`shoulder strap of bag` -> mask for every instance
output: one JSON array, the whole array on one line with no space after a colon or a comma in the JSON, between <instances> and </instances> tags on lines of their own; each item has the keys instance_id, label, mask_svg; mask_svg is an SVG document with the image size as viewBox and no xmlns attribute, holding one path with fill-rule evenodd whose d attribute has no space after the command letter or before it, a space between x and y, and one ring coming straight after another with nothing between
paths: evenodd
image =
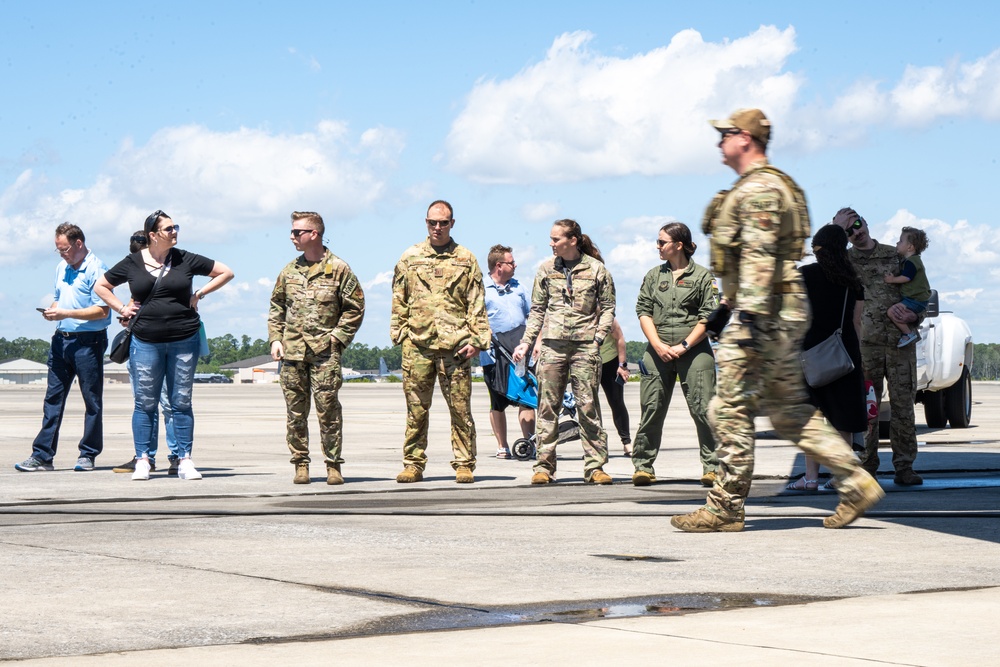
<instances>
[{"instance_id":1,"label":"shoulder strap of bag","mask_svg":"<svg viewBox=\"0 0 1000 667\"><path fill-rule=\"evenodd\" d=\"M843 325L843 319L846 315L846 306L849 292L849 288L845 288L845 294L844 301L842 309L842 315L838 323L837 333L840 334L842 333Z\"/></svg>"},{"instance_id":2,"label":"shoulder strap of bag","mask_svg":"<svg viewBox=\"0 0 1000 667\"><path fill-rule=\"evenodd\" d=\"M149 301L147 298L147 301L140 305L140 307L132 317L126 330L130 333L141 312ZM166 267L166 263L164 263L161 268L161 269L154 282L154 284L150 291L150 295L151 297L164 274Z\"/></svg>"}]
</instances>

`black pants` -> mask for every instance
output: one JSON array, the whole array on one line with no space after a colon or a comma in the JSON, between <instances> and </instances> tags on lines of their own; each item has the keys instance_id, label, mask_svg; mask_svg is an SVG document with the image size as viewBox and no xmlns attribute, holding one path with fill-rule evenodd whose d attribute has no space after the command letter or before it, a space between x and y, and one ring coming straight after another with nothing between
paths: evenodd
<instances>
[{"instance_id":1,"label":"black pants","mask_svg":"<svg viewBox=\"0 0 1000 667\"><path fill-rule=\"evenodd\" d=\"M601 384L607 400L611 408L614 425L623 444L629 444L631 440L629 428L629 415L624 400L624 388L615 381L618 375L619 362L616 358L602 365Z\"/></svg>"}]
</instances>

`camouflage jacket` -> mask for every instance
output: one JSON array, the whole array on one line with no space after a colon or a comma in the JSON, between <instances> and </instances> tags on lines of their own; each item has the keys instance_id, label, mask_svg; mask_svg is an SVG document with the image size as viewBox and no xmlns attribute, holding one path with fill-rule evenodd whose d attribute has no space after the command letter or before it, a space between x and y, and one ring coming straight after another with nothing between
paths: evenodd
<instances>
[{"instance_id":1,"label":"camouflage jacket","mask_svg":"<svg viewBox=\"0 0 1000 667\"><path fill-rule=\"evenodd\" d=\"M407 249L402 255L394 270L390 327L390 340L397 345L407 339L422 348L438 350L456 350L467 344L481 350L489 348L491 334L485 307L483 276L475 256L468 250L453 241L441 252L436 252L428 239Z\"/></svg>"},{"instance_id":2,"label":"camouflage jacket","mask_svg":"<svg viewBox=\"0 0 1000 667\"><path fill-rule=\"evenodd\" d=\"M341 350L350 344L361 325L364 316L365 304L363 291L355 275L348 264L326 249L326 255L316 263L308 263L303 255L285 266L279 274L271 297L268 321L268 342L280 341L284 349L284 358L290 361L304 360L308 348L313 354L322 356L328 352L333 339L338 340Z\"/></svg>"},{"instance_id":3,"label":"camouflage jacket","mask_svg":"<svg viewBox=\"0 0 1000 667\"><path fill-rule=\"evenodd\" d=\"M683 274L675 280L668 261L652 269L647 273L640 288L636 303L636 312L639 317L647 316L652 320L660 340L669 345L680 344L699 322L706 322L708 316L717 305L717 295L710 272L691 260Z\"/></svg>"},{"instance_id":4,"label":"camouflage jacket","mask_svg":"<svg viewBox=\"0 0 1000 667\"><path fill-rule=\"evenodd\" d=\"M530 345L540 333L542 339L572 341L603 341L610 333L615 315L616 298L614 282L610 274L602 263L586 255L582 255L580 261L571 270L572 290L567 290L567 280L563 271L555 267L556 257L546 259L539 267L534 281L531 308L522 342Z\"/></svg>"},{"instance_id":5,"label":"camouflage jacket","mask_svg":"<svg viewBox=\"0 0 1000 667\"><path fill-rule=\"evenodd\" d=\"M777 315L776 308L780 308L782 294L804 295L804 287L795 263L804 257L804 240L810 235L808 212L804 194L792 179L762 160L743 173L731 190L719 193L706 211L702 227L711 237L712 270L720 280L724 295L735 309L768 316Z\"/></svg>"},{"instance_id":6,"label":"camouflage jacket","mask_svg":"<svg viewBox=\"0 0 1000 667\"><path fill-rule=\"evenodd\" d=\"M887 310L900 301L900 292L899 285L886 283L884 279L885 274L899 275L899 257L894 247L876 242L873 250L865 251L852 246L848 251L848 255L864 287L865 298L862 316L862 335L861 344L866 345L888 345L895 346L900 336L899 330L888 317Z\"/></svg>"}]
</instances>

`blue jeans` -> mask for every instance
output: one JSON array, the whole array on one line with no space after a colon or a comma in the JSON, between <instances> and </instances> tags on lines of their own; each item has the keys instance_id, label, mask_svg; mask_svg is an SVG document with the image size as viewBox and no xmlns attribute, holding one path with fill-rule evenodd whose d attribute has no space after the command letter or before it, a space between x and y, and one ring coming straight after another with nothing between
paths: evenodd
<instances>
[{"instance_id":1,"label":"blue jeans","mask_svg":"<svg viewBox=\"0 0 1000 667\"><path fill-rule=\"evenodd\" d=\"M85 421L83 435L79 444L80 456L94 459L103 451L103 428L102 413L104 370L103 357L108 345L106 330L96 332L83 332L65 337L58 332L53 336L47 361L48 371L47 389L44 401L42 427L33 443L33 456L40 461L51 462L57 451L59 431L68 394L74 379L78 378L85 407Z\"/></svg>"},{"instance_id":2,"label":"blue jeans","mask_svg":"<svg viewBox=\"0 0 1000 667\"><path fill-rule=\"evenodd\" d=\"M172 461L180 458L177 452L176 438L173 426L173 411L170 405L170 398L165 381L160 396L160 410L163 416L167 444L170 453L168 458ZM150 461L155 461L158 448L158 425L159 413L155 413L151 430L151 440L148 450L148 457ZM130 381L134 396L136 389L136 384L131 372L131 363L127 366L130 376Z\"/></svg>"},{"instance_id":3,"label":"blue jeans","mask_svg":"<svg viewBox=\"0 0 1000 667\"><path fill-rule=\"evenodd\" d=\"M155 452L155 430L158 426L157 407L164 388L169 398L176 447L171 453L181 457L190 457L193 439L192 387L194 374L198 359L199 338L197 333L185 340L163 343L146 343L134 335L131 342L129 363L133 380L134 402L132 425L136 458L148 457L151 449Z\"/></svg>"}]
</instances>

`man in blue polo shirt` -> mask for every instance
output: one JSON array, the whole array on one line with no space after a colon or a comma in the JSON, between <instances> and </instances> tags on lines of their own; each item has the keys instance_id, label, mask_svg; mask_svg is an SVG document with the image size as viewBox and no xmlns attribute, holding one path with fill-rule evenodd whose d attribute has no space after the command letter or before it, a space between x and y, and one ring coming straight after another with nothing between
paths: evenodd
<instances>
[{"instance_id":1,"label":"man in blue polo shirt","mask_svg":"<svg viewBox=\"0 0 1000 667\"><path fill-rule=\"evenodd\" d=\"M502 341L503 335L513 331L511 350L520 340L531 304L531 286L522 285L513 277L516 266L512 254L512 248L497 244L490 249L488 257L489 279L484 281L486 310L491 330ZM496 362L490 350L480 352L480 359L490 396L491 410L489 415L490 423L498 445L497 458L510 459L511 455L507 439L506 407L512 404L505 396L493 390L491 381ZM519 406L518 418L524 438L530 437L535 431L535 411L529 407Z\"/></svg>"},{"instance_id":2,"label":"man in blue polo shirt","mask_svg":"<svg viewBox=\"0 0 1000 667\"><path fill-rule=\"evenodd\" d=\"M103 450L103 433L102 410L104 370L104 354L108 346L107 329L111 320L110 308L93 293L94 284L109 268L86 248L84 234L78 226L64 222L55 231L55 249L62 259L57 267L53 303L41 313L45 320L59 322L51 342L48 360L48 384L44 401L42 428L33 443L32 456L14 466L18 471L29 472L54 470L53 460L57 450L59 431L68 394L74 379L78 379L86 410L84 431L79 446L79 457L75 466L76 471L93 470L95 459Z\"/></svg>"}]
</instances>

